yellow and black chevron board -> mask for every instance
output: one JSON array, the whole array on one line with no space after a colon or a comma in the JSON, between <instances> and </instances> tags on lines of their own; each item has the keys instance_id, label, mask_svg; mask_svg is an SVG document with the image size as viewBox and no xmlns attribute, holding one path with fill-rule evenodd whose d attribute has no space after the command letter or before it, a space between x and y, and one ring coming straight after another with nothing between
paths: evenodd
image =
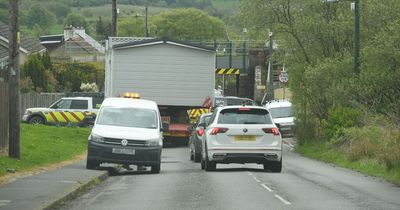
<instances>
[{"instance_id":1,"label":"yellow and black chevron board","mask_svg":"<svg viewBox=\"0 0 400 210\"><path fill-rule=\"evenodd\" d=\"M229 75L233 74L235 75L239 75L240 73L240 69L238 68L217 68L215 71L216 75L217 74L223 75L221 74Z\"/></svg>"},{"instance_id":2,"label":"yellow and black chevron board","mask_svg":"<svg viewBox=\"0 0 400 210\"><path fill-rule=\"evenodd\" d=\"M209 112L209 109L203 108L199 108L197 109L191 109L187 110L189 118L191 123L196 123L199 118L201 115Z\"/></svg>"}]
</instances>

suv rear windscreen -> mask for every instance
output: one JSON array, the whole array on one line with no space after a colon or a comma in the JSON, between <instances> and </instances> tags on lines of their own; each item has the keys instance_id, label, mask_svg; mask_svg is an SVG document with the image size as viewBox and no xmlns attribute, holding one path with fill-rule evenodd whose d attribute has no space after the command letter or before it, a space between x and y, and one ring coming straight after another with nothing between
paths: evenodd
<instances>
[{"instance_id":1,"label":"suv rear windscreen","mask_svg":"<svg viewBox=\"0 0 400 210\"><path fill-rule=\"evenodd\" d=\"M234 108L230 109L225 109L221 111L219 116L218 119L218 123L221 124L272 124L271 118L267 110L262 109L242 108Z\"/></svg>"}]
</instances>

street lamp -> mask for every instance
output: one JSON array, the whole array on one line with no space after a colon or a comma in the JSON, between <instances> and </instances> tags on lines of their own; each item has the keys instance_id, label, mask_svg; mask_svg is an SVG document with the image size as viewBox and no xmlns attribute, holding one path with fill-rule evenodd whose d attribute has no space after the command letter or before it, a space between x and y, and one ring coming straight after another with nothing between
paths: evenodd
<instances>
[{"instance_id":1,"label":"street lamp","mask_svg":"<svg viewBox=\"0 0 400 210\"><path fill-rule=\"evenodd\" d=\"M360 9L359 4L360 6L360 0L354 0L354 1L351 6L352 10L354 10L355 17L354 20L355 20L354 25L355 32L354 37L354 72L356 75L357 77L360 73ZM340 1L338 0L322 0L322 2L327 3L337 3Z\"/></svg>"}]
</instances>

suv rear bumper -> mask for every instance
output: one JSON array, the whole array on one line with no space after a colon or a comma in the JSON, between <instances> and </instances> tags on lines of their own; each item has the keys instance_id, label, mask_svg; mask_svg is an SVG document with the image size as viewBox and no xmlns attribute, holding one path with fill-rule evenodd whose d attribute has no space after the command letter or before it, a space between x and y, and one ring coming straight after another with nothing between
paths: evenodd
<instances>
[{"instance_id":1,"label":"suv rear bumper","mask_svg":"<svg viewBox=\"0 0 400 210\"><path fill-rule=\"evenodd\" d=\"M160 146L139 147L125 146L125 147L114 145L110 145L89 141L88 146L88 157L86 158L97 161L101 163L109 163L124 164L133 165L154 166L160 164L162 147ZM121 154L116 154L112 152L113 148L118 148L135 149L135 155Z\"/></svg>"},{"instance_id":2,"label":"suv rear bumper","mask_svg":"<svg viewBox=\"0 0 400 210\"><path fill-rule=\"evenodd\" d=\"M218 163L256 163L261 164L270 161L280 161L282 157L282 153L281 149L256 149L252 150L238 149L227 149L220 148L216 149L208 149L208 160Z\"/></svg>"}]
</instances>

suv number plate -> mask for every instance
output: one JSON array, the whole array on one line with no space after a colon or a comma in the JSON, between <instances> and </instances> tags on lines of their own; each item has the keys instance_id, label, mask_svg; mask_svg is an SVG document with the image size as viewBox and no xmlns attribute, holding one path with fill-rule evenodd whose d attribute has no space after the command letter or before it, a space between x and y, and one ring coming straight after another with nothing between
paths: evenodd
<instances>
[{"instance_id":1,"label":"suv number plate","mask_svg":"<svg viewBox=\"0 0 400 210\"><path fill-rule=\"evenodd\" d=\"M112 153L121 154L135 155L135 151L134 149L122 148L113 148L112 151Z\"/></svg>"},{"instance_id":2,"label":"suv number plate","mask_svg":"<svg viewBox=\"0 0 400 210\"><path fill-rule=\"evenodd\" d=\"M257 138L253 135L238 135L234 136L234 139L237 141L255 141L256 139Z\"/></svg>"}]
</instances>

